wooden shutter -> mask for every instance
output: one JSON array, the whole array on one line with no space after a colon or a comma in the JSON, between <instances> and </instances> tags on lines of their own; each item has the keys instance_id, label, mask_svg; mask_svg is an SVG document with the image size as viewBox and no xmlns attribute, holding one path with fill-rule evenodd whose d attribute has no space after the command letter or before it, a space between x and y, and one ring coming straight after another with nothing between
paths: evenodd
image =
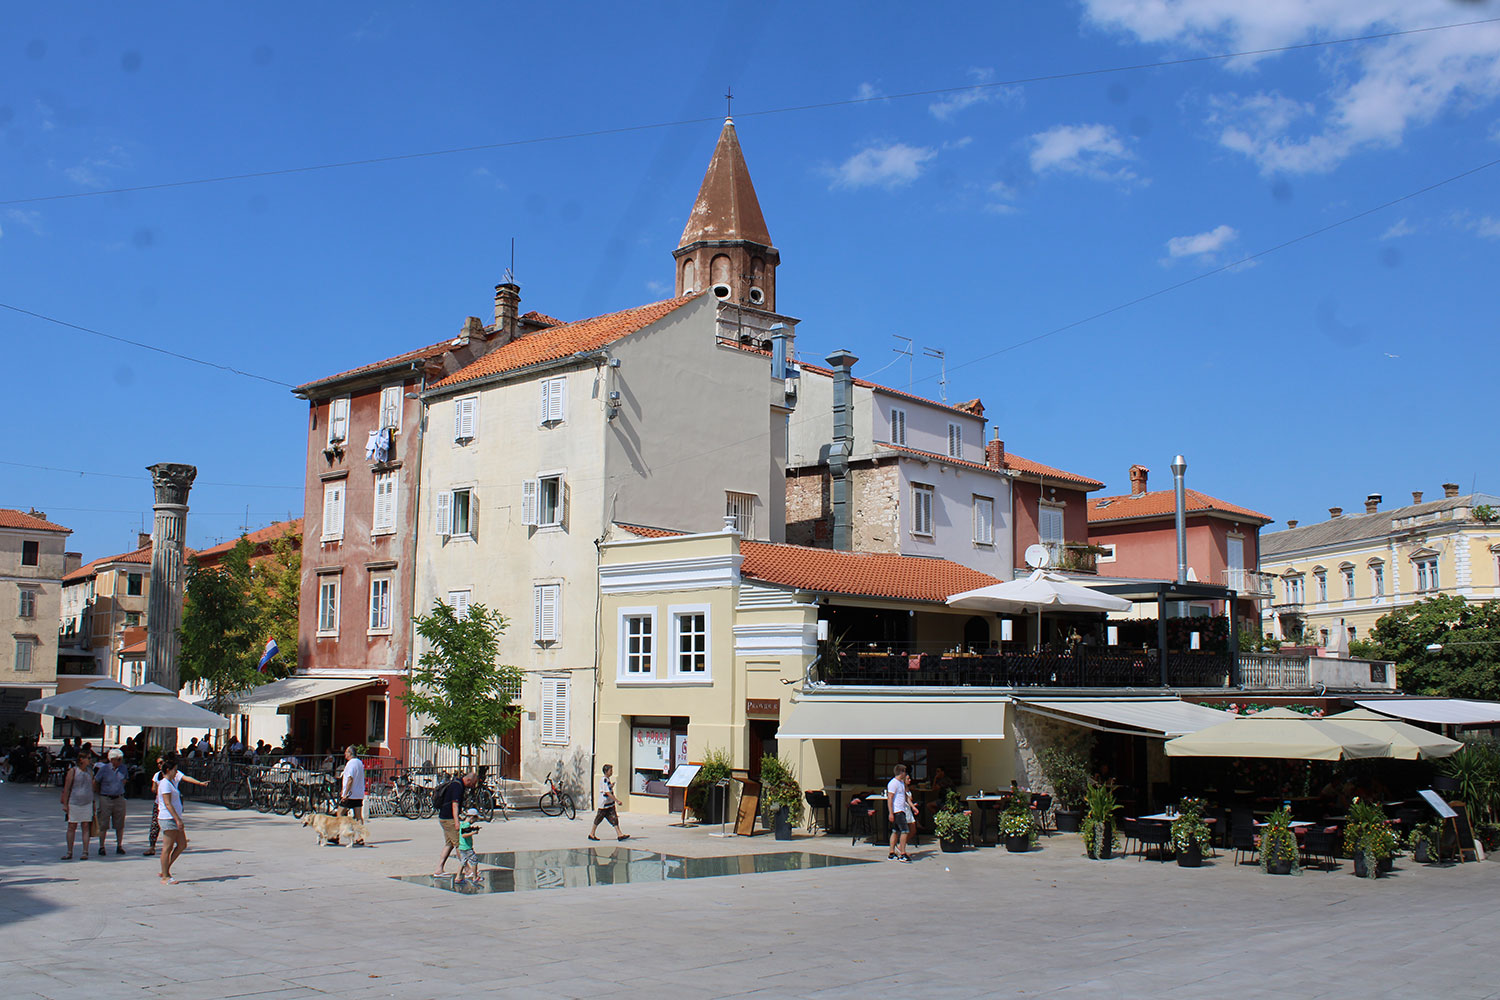
<instances>
[{"instance_id":1,"label":"wooden shutter","mask_svg":"<svg viewBox=\"0 0 1500 1000\"><path fill-rule=\"evenodd\" d=\"M950 457L961 457L962 451L962 430L961 425L950 423L948 426L948 453Z\"/></svg>"},{"instance_id":2,"label":"wooden shutter","mask_svg":"<svg viewBox=\"0 0 1500 1000\"><path fill-rule=\"evenodd\" d=\"M450 591L448 603L453 609L455 616L461 619L466 617L471 603L471 591L467 590Z\"/></svg>"},{"instance_id":3,"label":"wooden shutter","mask_svg":"<svg viewBox=\"0 0 1500 1000\"><path fill-rule=\"evenodd\" d=\"M399 430L401 421L402 385L385 387L381 390L380 405L380 427L384 428L388 427Z\"/></svg>"},{"instance_id":4,"label":"wooden shutter","mask_svg":"<svg viewBox=\"0 0 1500 1000\"><path fill-rule=\"evenodd\" d=\"M557 378L552 380L552 387L549 399L548 420L556 422L564 421L566 412L567 383L565 378Z\"/></svg>"},{"instance_id":5,"label":"wooden shutter","mask_svg":"<svg viewBox=\"0 0 1500 1000\"><path fill-rule=\"evenodd\" d=\"M442 491L437 493L435 518L436 524L436 534L446 537L451 534L451 518L452 496L450 491Z\"/></svg>"},{"instance_id":6,"label":"wooden shutter","mask_svg":"<svg viewBox=\"0 0 1500 1000\"><path fill-rule=\"evenodd\" d=\"M565 531L568 527L570 504L570 488L565 478L559 480L559 501L560 505L558 523Z\"/></svg>"},{"instance_id":7,"label":"wooden shutter","mask_svg":"<svg viewBox=\"0 0 1500 1000\"><path fill-rule=\"evenodd\" d=\"M975 541L984 544L989 544L993 542L993 501L988 498L975 496L974 500L975 514Z\"/></svg>"},{"instance_id":8,"label":"wooden shutter","mask_svg":"<svg viewBox=\"0 0 1500 1000\"><path fill-rule=\"evenodd\" d=\"M348 433L349 397L339 397L330 401L329 410L329 433L328 440L330 444L347 440Z\"/></svg>"},{"instance_id":9,"label":"wooden shutter","mask_svg":"<svg viewBox=\"0 0 1500 1000\"><path fill-rule=\"evenodd\" d=\"M396 478L395 473L381 473L375 477L375 500L373 516L373 527L377 530L395 528L395 506Z\"/></svg>"},{"instance_id":10,"label":"wooden shutter","mask_svg":"<svg viewBox=\"0 0 1500 1000\"><path fill-rule=\"evenodd\" d=\"M325 500L323 514L322 538L337 538L343 535L344 493L344 483L334 483L325 485Z\"/></svg>"},{"instance_id":11,"label":"wooden shutter","mask_svg":"<svg viewBox=\"0 0 1500 1000\"><path fill-rule=\"evenodd\" d=\"M528 480L523 483L522 512L523 526L533 527L538 525L539 491L539 480Z\"/></svg>"},{"instance_id":12,"label":"wooden shutter","mask_svg":"<svg viewBox=\"0 0 1500 1000\"><path fill-rule=\"evenodd\" d=\"M542 678L542 702L540 739L543 744L554 745L566 745L570 742L569 721L569 680L565 678Z\"/></svg>"},{"instance_id":13,"label":"wooden shutter","mask_svg":"<svg viewBox=\"0 0 1500 1000\"><path fill-rule=\"evenodd\" d=\"M537 585L534 590L534 641L539 642L555 641L559 634L559 585Z\"/></svg>"},{"instance_id":14,"label":"wooden shutter","mask_svg":"<svg viewBox=\"0 0 1500 1000\"><path fill-rule=\"evenodd\" d=\"M478 396L469 396L455 400L455 430L454 435L455 441L463 441L472 439L476 436Z\"/></svg>"}]
</instances>

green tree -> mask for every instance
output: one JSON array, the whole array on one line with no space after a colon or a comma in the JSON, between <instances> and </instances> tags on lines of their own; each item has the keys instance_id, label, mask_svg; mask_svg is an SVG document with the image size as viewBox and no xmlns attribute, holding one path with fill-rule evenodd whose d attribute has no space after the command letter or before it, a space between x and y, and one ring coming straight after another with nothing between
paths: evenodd
<instances>
[{"instance_id":1,"label":"green tree","mask_svg":"<svg viewBox=\"0 0 1500 1000\"><path fill-rule=\"evenodd\" d=\"M264 680L273 680L295 673L299 655L298 645L299 595L301 571L301 537L288 532L273 541L270 554L253 563L250 574L249 601L256 612L261 651L267 638L273 638L278 642L279 654L266 668Z\"/></svg>"},{"instance_id":2,"label":"green tree","mask_svg":"<svg viewBox=\"0 0 1500 1000\"><path fill-rule=\"evenodd\" d=\"M180 673L182 681L204 683L212 710L221 711L234 695L256 685L263 677L255 670L261 653L257 614L249 596L251 576L249 543L242 537L217 568L202 568L196 559L190 561L185 586L184 610L179 633L181 640Z\"/></svg>"},{"instance_id":3,"label":"green tree","mask_svg":"<svg viewBox=\"0 0 1500 1000\"><path fill-rule=\"evenodd\" d=\"M470 604L466 617L459 617L451 606L440 600L430 614L412 619L426 647L412 673L406 694L401 695L409 713L425 717L424 734L441 746L458 749L465 760L473 761L476 747L496 739L516 725L517 719L510 702L519 694L525 675L519 667L497 663L499 640L509 624L504 616L479 604Z\"/></svg>"},{"instance_id":4,"label":"green tree","mask_svg":"<svg viewBox=\"0 0 1500 1000\"><path fill-rule=\"evenodd\" d=\"M1381 617L1371 631L1368 641L1351 646L1352 653L1396 661L1398 683L1406 693L1492 700L1500 695L1500 602L1469 602L1462 596L1442 595ZM1443 648L1429 650L1434 644Z\"/></svg>"}]
</instances>

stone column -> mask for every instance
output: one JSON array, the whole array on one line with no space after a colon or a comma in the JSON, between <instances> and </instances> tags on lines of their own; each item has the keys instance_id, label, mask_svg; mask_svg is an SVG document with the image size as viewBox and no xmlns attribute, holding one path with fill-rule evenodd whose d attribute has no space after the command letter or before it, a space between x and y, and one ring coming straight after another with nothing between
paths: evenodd
<instances>
[{"instance_id":1,"label":"stone column","mask_svg":"<svg viewBox=\"0 0 1500 1000\"><path fill-rule=\"evenodd\" d=\"M195 465L160 463L147 468L152 474L155 493L152 561L148 610L145 679L175 692L179 689L178 661L184 581L184 545L188 495L197 473ZM165 730L163 736L175 743L175 730Z\"/></svg>"}]
</instances>

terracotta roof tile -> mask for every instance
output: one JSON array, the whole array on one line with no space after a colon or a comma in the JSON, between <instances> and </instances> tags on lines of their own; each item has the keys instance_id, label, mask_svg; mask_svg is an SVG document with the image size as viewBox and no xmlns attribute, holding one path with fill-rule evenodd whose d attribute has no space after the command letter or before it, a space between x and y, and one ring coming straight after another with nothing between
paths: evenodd
<instances>
[{"instance_id":1,"label":"terracotta roof tile","mask_svg":"<svg viewBox=\"0 0 1500 1000\"><path fill-rule=\"evenodd\" d=\"M554 327L564 325L564 321L535 310L533 310L519 316L520 320L527 323L538 326Z\"/></svg>"},{"instance_id":2,"label":"terracotta roof tile","mask_svg":"<svg viewBox=\"0 0 1500 1000\"><path fill-rule=\"evenodd\" d=\"M28 513L12 509L0 509L0 528L8 528L41 531L52 531L70 533L72 530Z\"/></svg>"},{"instance_id":3,"label":"terracotta roof tile","mask_svg":"<svg viewBox=\"0 0 1500 1000\"><path fill-rule=\"evenodd\" d=\"M452 348L452 338L444 341L325 377L305 383L297 387L299 391L326 383L347 379L388 367L404 363L424 360L441 355Z\"/></svg>"},{"instance_id":4,"label":"terracotta roof tile","mask_svg":"<svg viewBox=\"0 0 1500 1000\"><path fill-rule=\"evenodd\" d=\"M152 546L148 545L134 551L96 559L67 574L62 578L65 583L88 578L95 575L101 566L118 563L150 565L152 560Z\"/></svg>"},{"instance_id":5,"label":"terracotta roof tile","mask_svg":"<svg viewBox=\"0 0 1500 1000\"><path fill-rule=\"evenodd\" d=\"M1004 467L1021 474L1072 482L1094 490L1103 488L1104 483L1081 475L1072 473L1018 456L1007 451L1004 460Z\"/></svg>"},{"instance_id":6,"label":"terracotta roof tile","mask_svg":"<svg viewBox=\"0 0 1500 1000\"><path fill-rule=\"evenodd\" d=\"M1093 523L1174 515L1176 509L1174 491L1164 490L1135 495L1094 498L1088 501L1088 521ZM1269 524L1273 519L1266 515L1213 497L1188 488L1185 492L1187 512L1219 512Z\"/></svg>"},{"instance_id":7,"label":"terracotta roof tile","mask_svg":"<svg viewBox=\"0 0 1500 1000\"><path fill-rule=\"evenodd\" d=\"M933 453L894 444L887 442L875 441L875 447L886 449L921 459L925 461L935 461L952 465L998 474L1000 470L994 469L985 464L955 458L937 453Z\"/></svg>"},{"instance_id":8,"label":"terracotta roof tile","mask_svg":"<svg viewBox=\"0 0 1500 1000\"><path fill-rule=\"evenodd\" d=\"M270 543L286 535L300 536L302 532L303 518L297 518L292 520L277 522L249 533L245 537L252 546ZM196 556L202 561L214 562L232 550L239 540L237 536L236 538L199 551Z\"/></svg>"},{"instance_id":9,"label":"terracotta roof tile","mask_svg":"<svg viewBox=\"0 0 1500 1000\"><path fill-rule=\"evenodd\" d=\"M565 357L581 351L594 350L608 345L657 321L699 296L692 294L610 314L566 324L521 337L497 349L435 383L431 388L445 388L493 375Z\"/></svg>"}]
</instances>

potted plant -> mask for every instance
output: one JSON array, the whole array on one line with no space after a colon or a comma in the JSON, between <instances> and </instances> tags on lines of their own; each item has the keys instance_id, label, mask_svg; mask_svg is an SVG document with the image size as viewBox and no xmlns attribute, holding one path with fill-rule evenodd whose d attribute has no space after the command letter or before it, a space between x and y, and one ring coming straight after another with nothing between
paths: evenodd
<instances>
[{"instance_id":1,"label":"potted plant","mask_svg":"<svg viewBox=\"0 0 1500 1000\"><path fill-rule=\"evenodd\" d=\"M1345 851L1353 858L1355 874L1360 877L1377 878L1382 872L1391 870L1397 840L1380 805L1356 799L1350 804L1344 842Z\"/></svg>"},{"instance_id":2,"label":"potted plant","mask_svg":"<svg viewBox=\"0 0 1500 1000\"><path fill-rule=\"evenodd\" d=\"M1038 832L1037 823L1029 807L1029 803L1014 793L1002 813L999 824L999 835L1005 839L1007 850L1013 853L1023 853L1032 849Z\"/></svg>"},{"instance_id":3,"label":"potted plant","mask_svg":"<svg viewBox=\"0 0 1500 1000\"><path fill-rule=\"evenodd\" d=\"M1177 818L1171 822L1169 841L1180 867L1200 867L1204 853L1211 848L1212 832L1201 816L1205 805L1204 800L1184 798L1179 805Z\"/></svg>"},{"instance_id":4,"label":"potted plant","mask_svg":"<svg viewBox=\"0 0 1500 1000\"><path fill-rule=\"evenodd\" d=\"M1039 751L1038 760L1047 779L1051 784L1055 793L1056 807L1053 814L1058 832L1078 832L1090 781L1088 769L1082 756L1076 751L1061 747L1047 747Z\"/></svg>"},{"instance_id":5,"label":"potted plant","mask_svg":"<svg viewBox=\"0 0 1500 1000\"><path fill-rule=\"evenodd\" d=\"M1087 808L1080 821L1080 831L1088 857L1092 859L1109 859L1117 842L1114 814L1117 804L1112 783L1096 781L1089 786L1085 800Z\"/></svg>"},{"instance_id":6,"label":"potted plant","mask_svg":"<svg viewBox=\"0 0 1500 1000\"><path fill-rule=\"evenodd\" d=\"M940 847L943 852L953 853L963 851L970 837L970 813L962 808L962 802L957 794L949 789L943 805L933 816L934 830L940 841Z\"/></svg>"},{"instance_id":7,"label":"potted plant","mask_svg":"<svg viewBox=\"0 0 1500 1000\"><path fill-rule=\"evenodd\" d=\"M1277 875L1300 874L1298 863L1298 846L1291 824L1290 812L1283 807L1271 813L1261 831L1259 848L1261 868L1267 873Z\"/></svg>"},{"instance_id":8,"label":"potted plant","mask_svg":"<svg viewBox=\"0 0 1500 1000\"><path fill-rule=\"evenodd\" d=\"M1441 828L1436 820L1429 821L1417 824L1412 830L1407 841L1407 847L1412 853L1414 863L1423 864L1438 860L1440 856Z\"/></svg>"},{"instance_id":9,"label":"potted plant","mask_svg":"<svg viewBox=\"0 0 1500 1000\"><path fill-rule=\"evenodd\" d=\"M726 749L709 749L706 754L698 772L688 790L686 796L687 805L703 824L721 824L728 807L728 788L721 790L716 787L718 782L731 777L732 761Z\"/></svg>"},{"instance_id":10,"label":"potted plant","mask_svg":"<svg viewBox=\"0 0 1500 1000\"><path fill-rule=\"evenodd\" d=\"M791 840L793 827L802 823L804 815L804 803L803 794L792 766L773 755L767 755L762 758L760 777L762 786L760 800L763 817L772 824L776 840Z\"/></svg>"}]
</instances>

